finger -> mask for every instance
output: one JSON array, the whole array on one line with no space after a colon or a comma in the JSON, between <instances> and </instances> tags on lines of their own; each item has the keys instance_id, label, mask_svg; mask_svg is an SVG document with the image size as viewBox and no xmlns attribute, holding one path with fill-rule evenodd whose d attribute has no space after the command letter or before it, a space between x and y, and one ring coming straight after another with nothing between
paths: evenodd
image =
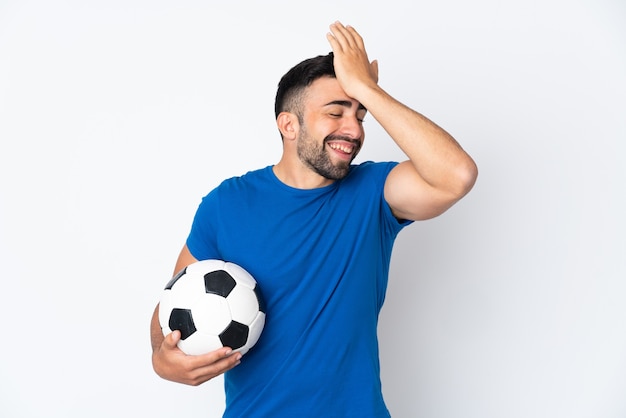
<instances>
[{"instance_id":1,"label":"finger","mask_svg":"<svg viewBox=\"0 0 626 418\"><path fill-rule=\"evenodd\" d=\"M345 27L346 32L350 35L351 43L361 49L364 49L364 43L362 38L358 32L353 27L349 25Z\"/></svg>"},{"instance_id":2,"label":"finger","mask_svg":"<svg viewBox=\"0 0 626 418\"><path fill-rule=\"evenodd\" d=\"M221 349L210 353L190 359L193 364L189 364L193 370L195 375L198 380L207 380L224 373L240 364L241 360L242 354L238 352L233 352L229 349Z\"/></svg>"},{"instance_id":3,"label":"finger","mask_svg":"<svg viewBox=\"0 0 626 418\"><path fill-rule=\"evenodd\" d=\"M235 362L236 357L241 357L240 353L233 352L233 350L228 347L225 347L203 354L190 357L190 362L194 368L199 368L208 366L215 365L227 359L226 363L231 362Z\"/></svg>"},{"instance_id":4,"label":"finger","mask_svg":"<svg viewBox=\"0 0 626 418\"><path fill-rule=\"evenodd\" d=\"M354 47L355 43L353 38L349 31L339 22L336 22L330 25L330 29L332 34L342 48L343 50L347 47Z\"/></svg>"},{"instance_id":5,"label":"finger","mask_svg":"<svg viewBox=\"0 0 626 418\"><path fill-rule=\"evenodd\" d=\"M231 369L240 364L242 356L241 352L230 352L230 353L221 358L213 364L213 368L217 370L218 374L224 373L226 371Z\"/></svg>"},{"instance_id":6,"label":"finger","mask_svg":"<svg viewBox=\"0 0 626 418\"><path fill-rule=\"evenodd\" d=\"M348 25L345 26L339 22L335 22L331 27L331 31L348 46L351 48L364 49L364 43L362 38L358 32L352 26Z\"/></svg>"},{"instance_id":7,"label":"finger","mask_svg":"<svg viewBox=\"0 0 626 418\"><path fill-rule=\"evenodd\" d=\"M181 335L180 331L176 330L174 330L164 338L163 343L166 348L172 349L177 348L177 344L181 337Z\"/></svg>"},{"instance_id":8,"label":"finger","mask_svg":"<svg viewBox=\"0 0 626 418\"><path fill-rule=\"evenodd\" d=\"M341 46L336 39L331 33L327 33L326 37L329 42L330 46L334 53L337 53L341 51Z\"/></svg>"}]
</instances>

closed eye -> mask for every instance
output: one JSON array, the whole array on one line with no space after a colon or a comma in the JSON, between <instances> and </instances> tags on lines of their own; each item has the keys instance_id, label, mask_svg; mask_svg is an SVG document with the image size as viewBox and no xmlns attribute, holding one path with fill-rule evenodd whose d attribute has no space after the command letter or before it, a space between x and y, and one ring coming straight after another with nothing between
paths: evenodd
<instances>
[{"instance_id":1,"label":"closed eye","mask_svg":"<svg viewBox=\"0 0 626 418\"><path fill-rule=\"evenodd\" d=\"M330 116L334 118L339 118L343 117L343 114L331 113L329 113L329 117ZM362 124L364 121L365 116L361 117L359 117L357 116L356 118L358 122Z\"/></svg>"}]
</instances>

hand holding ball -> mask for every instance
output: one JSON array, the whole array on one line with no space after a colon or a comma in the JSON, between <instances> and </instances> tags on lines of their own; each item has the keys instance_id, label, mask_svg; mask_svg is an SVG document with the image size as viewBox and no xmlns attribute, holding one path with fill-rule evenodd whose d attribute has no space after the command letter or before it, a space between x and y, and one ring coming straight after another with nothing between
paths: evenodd
<instances>
[{"instance_id":1,"label":"hand holding ball","mask_svg":"<svg viewBox=\"0 0 626 418\"><path fill-rule=\"evenodd\" d=\"M159 309L159 320L164 336L175 330L182 332L178 347L187 354L194 355L203 354L226 346L244 354L257 343L265 323L265 307L255 279L243 268L233 263L211 259L196 262L188 266L180 272L167 284L160 300Z\"/></svg>"}]
</instances>

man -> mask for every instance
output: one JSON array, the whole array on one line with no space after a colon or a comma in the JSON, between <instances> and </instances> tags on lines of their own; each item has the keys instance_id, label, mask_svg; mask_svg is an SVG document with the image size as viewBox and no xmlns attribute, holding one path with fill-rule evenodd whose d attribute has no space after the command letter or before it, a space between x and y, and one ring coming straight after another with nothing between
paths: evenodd
<instances>
[{"instance_id":1,"label":"man","mask_svg":"<svg viewBox=\"0 0 626 418\"><path fill-rule=\"evenodd\" d=\"M477 173L476 165L451 136L428 119L395 100L378 85L378 63L368 59L361 36L352 28L336 21L327 35L333 53L303 61L281 78L276 98L276 119L283 143L283 155L277 164L225 181L204 198L198 209L189 236L176 264L175 272L200 259L216 258L238 263L255 277L266 300L267 320L261 339L243 358L226 347L201 356L186 356L175 346L180 337L178 330L164 337L158 324L158 305L151 322L154 370L165 379L197 386L225 372L226 417L390 417L381 394L376 326L385 294L392 246L397 233L412 221L430 219L444 212L473 188ZM363 117L370 112L407 156L406 162L351 164L364 142Z\"/></svg>"}]
</instances>

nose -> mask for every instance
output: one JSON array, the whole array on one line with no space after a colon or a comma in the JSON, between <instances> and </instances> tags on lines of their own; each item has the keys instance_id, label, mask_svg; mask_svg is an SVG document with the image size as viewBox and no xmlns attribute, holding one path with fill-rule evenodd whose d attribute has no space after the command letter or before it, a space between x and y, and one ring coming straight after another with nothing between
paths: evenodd
<instances>
[{"instance_id":1,"label":"nose","mask_svg":"<svg viewBox=\"0 0 626 418\"><path fill-rule=\"evenodd\" d=\"M342 124L340 130L340 134L354 139L362 139L363 135L363 129L362 122L358 120L355 115L353 116L347 116L342 119Z\"/></svg>"}]
</instances>

